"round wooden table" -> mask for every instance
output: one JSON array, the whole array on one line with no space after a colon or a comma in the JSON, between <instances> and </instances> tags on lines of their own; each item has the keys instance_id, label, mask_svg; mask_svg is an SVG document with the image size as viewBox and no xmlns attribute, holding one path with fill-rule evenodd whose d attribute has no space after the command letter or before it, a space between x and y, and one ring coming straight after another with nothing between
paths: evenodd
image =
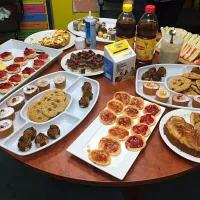
<instances>
[{"instance_id":1,"label":"round wooden table","mask_svg":"<svg viewBox=\"0 0 200 200\"><path fill-rule=\"evenodd\" d=\"M41 172L59 179L63 179L70 182L74 182L91 185L112 186L112 187L117 186L121 187L125 186L142 185L170 178L184 173L198 167L199 165L193 162L191 162L179 156L168 148L162 140L159 133L158 125L157 125L150 138L145 149L141 152L136 161L132 166L123 181L121 181L92 166L72 155L66 151L69 145L73 143L77 138L93 121L98 115L101 110L105 107L107 102L111 99L116 91L124 90L133 95L136 95L135 88L135 80L130 80L120 83L117 85L113 85L101 76L92 77L100 83L100 93L99 98L95 106L91 112L80 125L60 141L53 145L37 153L23 157L8 152L11 156L23 163ZM73 47L62 54L57 61L41 74L41 76L47 74L57 71L62 70L60 63L61 58L66 54L76 49ZM97 49L103 50L105 44L97 44ZM157 55L155 55L154 63L157 63ZM168 112L169 108L165 111Z\"/></svg>"}]
</instances>

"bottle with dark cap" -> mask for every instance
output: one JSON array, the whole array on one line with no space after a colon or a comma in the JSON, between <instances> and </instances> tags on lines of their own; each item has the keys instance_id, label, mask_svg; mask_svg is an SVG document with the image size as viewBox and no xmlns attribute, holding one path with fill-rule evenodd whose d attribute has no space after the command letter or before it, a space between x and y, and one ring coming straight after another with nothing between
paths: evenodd
<instances>
[{"instance_id":1,"label":"bottle with dark cap","mask_svg":"<svg viewBox=\"0 0 200 200\"><path fill-rule=\"evenodd\" d=\"M156 37L158 29L158 23L157 18L155 14L155 6L153 5L147 5L145 9L145 14L143 15L138 23L137 30L136 45L135 49L136 53L136 69L142 66L148 65L152 64L153 55L155 50L156 41Z\"/></svg>"}]
</instances>

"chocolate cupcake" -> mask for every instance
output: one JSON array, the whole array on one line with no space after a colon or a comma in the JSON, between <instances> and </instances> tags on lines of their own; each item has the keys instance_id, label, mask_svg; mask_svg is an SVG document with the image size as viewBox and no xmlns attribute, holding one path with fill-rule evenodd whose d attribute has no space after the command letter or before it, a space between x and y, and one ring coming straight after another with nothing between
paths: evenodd
<instances>
[{"instance_id":1,"label":"chocolate cupcake","mask_svg":"<svg viewBox=\"0 0 200 200\"><path fill-rule=\"evenodd\" d=\"M57 139L60 135L60 130L58 126L56 125L50 125L50 127L47 132L48 137L51 139Z\"/></svg>"}]
</instances>

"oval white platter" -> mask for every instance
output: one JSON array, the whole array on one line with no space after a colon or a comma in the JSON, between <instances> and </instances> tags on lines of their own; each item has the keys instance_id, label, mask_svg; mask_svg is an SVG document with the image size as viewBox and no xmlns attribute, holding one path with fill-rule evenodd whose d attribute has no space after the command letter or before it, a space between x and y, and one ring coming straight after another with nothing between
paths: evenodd
<instances>
[{"instance_id":1,"label":"oval white platter","mask_svg":"<svg viewBox=\"0 0 200 200\"><path fill-rule=\"evenodd\" d=\"M154 102L163 106L174 108L180 108L194 110L198 110L198 108L193 108L192 105L192 95L187 95L190 97L190 101L188 105L188 107L179 106L175 105L172 105L172 95L175 94L180 94L176 92L175 92L168 87L170 79L181 75L186 72L191 72L192 68L197 66L189 66L182 64L153 64L155 65L150 65L143 67L142 67L137 70L136 79L136 93L142 97L152 102ZM159 84L161 89L167 89L171 94L168 102L166 103L161 102L156 100L156 96L152 96L144 94L143 91L143 83L145 83L146 82L154 82ZM141 79L142 76L144 72L148 71L150 68L154 67L157 69L162 66L166 68L167 73L166 77L162 78L162 80L161 82L151 81L146 81Z\"/></svg>"},{"instance_id":2,"label":"oval white platter","mask_svg":"<svg viewBox=\"0 0 200 200\"><path fill-rule=\"evenodd\" d=\"M72 53L76 54L83 51L83 50L77 50L72 52L71 52L67 54L62 58L61 63L62 68L66 71L70 73L77 74L75 75L88 76L92 76L99 75L104 73L104 70L100 70L95 72L88 71L87 70L85 74L81 74L78 72L74 72L69 69L66 63L68 59L70 59ZM99 54L104 56L104 51L99 50L91 49L95 54ZM88 49L84 50L85 51L88 51L86 50Z\"/></svg>"},{"instance_id":3,"label":"oval white platter","mask_svg":"<svg viewBox=\"0 0 200 200\"><path fill-rule=\"evenodd\" d=\"M103 18L99 18L100 23L101 22L105 22L106 23L106 27L107 29L110 28L114 28L116 25L117 20L115 19ZM68 30L72 33L78 36L83 37L85 38L86 36L85 37L85 32L81 31L78 31L74 30L73 26L73 22L75 21L73 21L69 23L68 26ZM96 41L110 43L116 42L108 39L109 38L105 39L101 38L97 36L96 37Z\"/></svg>"},{"instance_id":4,"label":"oval white platter","mask_svg":"<svg viewBox=\"0 0 200 200\"><path fill-rule=\"evenodd\" d=\"M52 37L52 36L55 32L57 30L47 30L45 31L41 31L33 34L27 37L24 41L26 43L38 45L36 44L41 40L46 37ZM68 49L72 47L73 45L74 47L76 36L74 34L70 33L70 41L65 47L58 49L63 51Z\"/></svg>"},{"instance_id":5,"label":"oval white platter","mask_svg":"<svg viewBox=\"0 0 200 200\"><path fill-rule=\"evenodd\" d=\"M96 81L88 78L75 75L62 71L52 73L39 78L27 84L32 84L36 85L38 80L42 78L48 78L50 82L50 89L54 89L55 87L53 80L56 76L61 75L66 77L66 87L64 90L69 101L69 104L64 112L60 114L46 122L41 123L37 123L30 120L26 115L27 109L33 102L39 100L40 96L48 90L43 92L39 93L26 102L21 111L15 113L15 118L13 122L14 126L14 132L9 136L3 139L0 139L0 146L18 155L22 156L29 155L42 150L55 143L60 140L72 131L75 127L79 125L82 120L87 116L94 106L98 98L99 94L99 83ZM19 137L23 135L24 130L29 127L34 127L37 131L37 133L41 132L46 134L48 129L52 124L57 124L59 127L61 132L60 137L54 140L50 139L48 144L42 147L37 148L33 140L31 149L27 152L23 152L18 149L17 145ZM92 86L93 98L90 102L89 106L86 108L80 108L79 104L78 102L82 95L82 91L81 87L85 81L90 82ZM19 94L23 94L23 89L25 86L18 90L0 104L1 109L6 107L6 100L14 95Z\"/></svg>"},{"instance_id":6,"label":"oval white platter","mask_svg":"<svg viewBox=\"0 0 200 200\"><path fill-rule=\"evenodd\" d=\"M188 160L195 162L200 163L200 158L196 157L193 156L186 153L182 151L172 144L171 143L168 139L164 133L164 125L167 123L168 119L172 117L173 116L178 116L182 117L187 121L185 122L190 123L190 116L193 111L189 110L182 109L178 109L167 113L161 120L159 126L159 130L161 137L167 146L173 151L182 157ZM198 112L199 114L200 112L200 111Z\"/></svg>"}]
</instances>

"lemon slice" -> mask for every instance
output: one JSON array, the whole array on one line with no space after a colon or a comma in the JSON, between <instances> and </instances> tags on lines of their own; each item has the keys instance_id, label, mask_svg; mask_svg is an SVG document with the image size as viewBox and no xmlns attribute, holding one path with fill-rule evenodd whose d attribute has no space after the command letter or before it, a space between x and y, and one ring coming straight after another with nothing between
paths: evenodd
<instances>
[{"instance_id":1,"label":"lemon slice","mask_svg":"<svg viewBox=\"0 0 200 200\"><path fill-rule=\"evenodd\" d=\"M0 70L5 70L6 69L6 65L2 63L2 60L0 60Z\"/></svg>"}]
</instances>

